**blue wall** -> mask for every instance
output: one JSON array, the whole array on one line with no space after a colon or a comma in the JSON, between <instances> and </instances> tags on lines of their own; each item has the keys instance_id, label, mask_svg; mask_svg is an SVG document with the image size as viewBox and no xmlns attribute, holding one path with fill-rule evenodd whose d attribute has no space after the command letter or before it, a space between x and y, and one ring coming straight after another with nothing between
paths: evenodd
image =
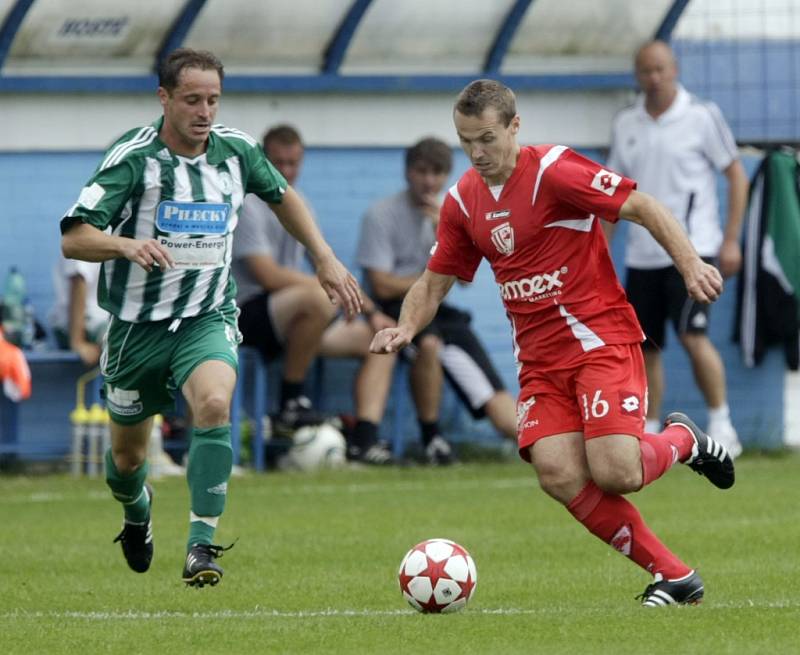
<instances>
[{"instance_id":1,"label":"blue wall","mask_svg":"<svg viewBox=\"0 0 800 655\"><path fill-rule=\"evenodd\" d=\"M39 320L43 320L52 301L51 268L59 248L58 222L96 165L101 153L72 153L0 154L0 177L3 181L3 216L0 220L0 277L10 265L19 266L26 278ZM399 149L309 149L300 186L313 205L323 231L343 262L352 267L359 224L363 211L374 200L403 188L403 152ZM772 446L780 443L782 419L783 364L779 353L772 353L758 370L745 370L730 340L735 286L731 281L712 313L712 337L719 346L728 370L730 402L735 422L745 443ZM517 390L508 326L489 269L484 263L470 288L454 288L450 300L472 310L476 327L511 392ZM672 337L665 353L668 384L664 410L681 408L705 423L705 409L697 391L685 356ZM454 399L447 398L443 412L455 437L497 439L485 421L474 423L457 410ZM349 384L343 381L328 388L327 406L350 410ZM49 371L34 369L34 393L56 394ZM67 413L71 407L74 390L68 378L60 390L65 441L68 434ZM22 411L23 427L36 431L43 429L36 425L36 406L31 402ZM619 233L614 243L615 260L620 262L624 235ZM455 173L460 174L468 165L460 151L456 156ZM333 377L349 374L352 368L345 365L333 369ZM47 424L46 436L56 438L57 425ZM407 427L410 438L415 438L416 428L412 420ZM751 170L756 161L748 161Z\"/></svg>"}]
</instances>

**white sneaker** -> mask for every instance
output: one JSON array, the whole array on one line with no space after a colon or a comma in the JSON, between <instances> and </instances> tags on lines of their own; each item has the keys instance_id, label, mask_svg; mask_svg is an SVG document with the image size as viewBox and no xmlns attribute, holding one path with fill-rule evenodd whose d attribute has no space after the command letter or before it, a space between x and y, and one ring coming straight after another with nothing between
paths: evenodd
<instances>
[{"instance_id":1,"label":"white sneaker","mask_svg":"<svg viewBox=\"0 0 800 655\"><path fill-rule=\"evenodd\" d=\"M725 447L732 459L736 458L742 453L743 449L738 437L737 433L730 421L720 421L712 422L708 425L707 433L711 438Z\"/></svg>"},{"instance_id":2,"label":"white sneaker","mask_svg":"<svg viewBox=\"0 0 800 655\"><path fill-rule=\"evenodd\" d=\"M175 463L173 459L164 451L162 450L156 453L150 455L150 475L157 478L168 476L183 476L186 472L183 467Z\"/></svg>"}]
</instances>

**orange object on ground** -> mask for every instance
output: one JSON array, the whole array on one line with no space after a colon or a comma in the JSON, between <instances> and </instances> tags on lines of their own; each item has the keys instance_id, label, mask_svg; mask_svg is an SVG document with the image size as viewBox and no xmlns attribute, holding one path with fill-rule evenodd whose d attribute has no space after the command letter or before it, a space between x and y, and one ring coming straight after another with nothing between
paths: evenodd
<instances>
[{"instance_id":1,"label":"orange object on ground","mask_svg":"<svg viewBox=\"0 0 800 655\"><path fill-rule=\"evenodd\" d=\"M29 398L32 390L30 369L21 349L4 339L2 328L0 328L0 377L2 381L4 394L12 401L17 402Z\"/></svg>"}]
</instances>

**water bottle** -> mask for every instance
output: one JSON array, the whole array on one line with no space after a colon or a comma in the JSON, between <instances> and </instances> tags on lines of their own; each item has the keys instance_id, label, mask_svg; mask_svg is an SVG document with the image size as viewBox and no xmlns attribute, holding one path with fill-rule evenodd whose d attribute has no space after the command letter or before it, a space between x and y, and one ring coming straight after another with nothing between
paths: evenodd
<instances>
[{"instance_id":1,"label":"water bottle","mask_svg":"<svg viewBox=\"0 0 800 655\"><path fill-rule=\"evenodd\" d=\"M31 349L34 344L36 332L35 315L33 304L27 296L23 305L23 322L21 340L21 347L24 349Z\"/></svg>"},{"instance_id":2,"label":"water bottle","mask_svg":"<svg viewBox=\"0 0 800 655\"><path fill-rule=\"evenodd\" d=\"M17 268L12 266L6 278L3 299L3 314L2 327L7 340L18 346L22 344L25 321L25 312L26 286L24 278Z\"/></svg>"}]
</instances>

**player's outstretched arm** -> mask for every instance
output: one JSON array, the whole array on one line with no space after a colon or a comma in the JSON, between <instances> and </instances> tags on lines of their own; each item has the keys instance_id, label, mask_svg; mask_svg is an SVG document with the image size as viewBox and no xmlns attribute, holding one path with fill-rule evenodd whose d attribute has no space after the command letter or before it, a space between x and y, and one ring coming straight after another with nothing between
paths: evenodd
<instances>
[{"instance_id":1,"label":"player's outstretched arm","mask_svg":"<svg viewBox=\"0 0 800 655\"><path fill-rule=\"evenodd\" d=\"M352 318L362 310L362 294L358 283L354 277L335 256L332 250L322 236L311 214L298 194L292 188L288 187L280 204L270 204L270 206L286 230L306 248L314 264L319 281L332 303L341 305L347 317Z\"/></svg>"},{"instance_id":2,"label":"player's outstretched arm","mask_svg":"<svg viewBox=\"0 0 800 655\"><path fill-rule=\"evenodd\" d=\"M155 264L165 270L174 267L174 263L168 251L154 239L135 239L110 235L87 223L77 223L71 227L62 236L61 244L63 254L67 258L93 262L100 262L117 258L125 258L141 266L150 273Z\"/></svg>"},{"instance_id":3,"label":"player's outstretched arm","mask_svg":"<svg viewBox=\"0 0 800 655\"><path fill-rule=\"evenodd\" d=\"M684 279L689 296L699 302L709 303L717 300L722 291L722 277L716 268L702 261L681 226L665 206L650 195L634 190L622 206L619 213L620 217L638 223L647 229L661 246L667 251Z\"/></svg>"},{"instance_id":4,"label":"player's outstretched arm","mask_svg":"<svg viewBox=\"0 0 800 655\"><path fill-rule=\"evenodd\" d=\"M375 334L370 347L370 351L376 353L386 353L397 352L409 344L416 334L432 320L440 304L456 280L455 276L441 275L426 269L409 290L404 299L397 326L381 330Z\"/></svg>"}]
</instances>

